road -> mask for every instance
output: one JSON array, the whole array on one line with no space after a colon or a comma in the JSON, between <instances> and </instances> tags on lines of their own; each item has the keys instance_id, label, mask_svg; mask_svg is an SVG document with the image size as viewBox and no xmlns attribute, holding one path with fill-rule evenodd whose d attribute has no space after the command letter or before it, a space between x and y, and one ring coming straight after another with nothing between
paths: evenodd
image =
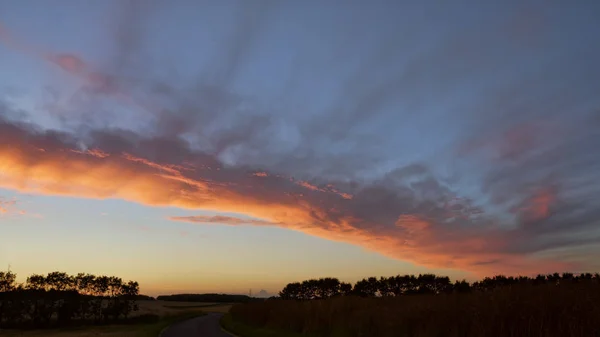
<instances>
[{"instance_id":1,"label":"road","mask_svg":"<svg viewBox=\"0 0 600 337\"><path fill-rule=\"evenodd\" d=\"M174 324L162 332L161 337L231 337L233 336L223 331L220 326L219 321L223 314L219 313L209 313L209 314L178 323Z\"/></svg>"}]
</instances>

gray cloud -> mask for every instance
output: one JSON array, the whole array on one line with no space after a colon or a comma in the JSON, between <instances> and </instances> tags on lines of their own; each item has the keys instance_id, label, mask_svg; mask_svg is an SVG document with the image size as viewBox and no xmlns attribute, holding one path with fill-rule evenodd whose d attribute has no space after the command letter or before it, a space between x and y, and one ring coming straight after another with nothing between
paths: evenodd
<instances>
[{"instance_id":1,"label":"gray cloud","mask_svg":"<svg viewBox=\"0 0 600 337\"><path fill-rule=\"evenodd\" d=\"M566 235L588 230L589 220L597 224L599 213L585 207L572 214L575 209L555 207L556 203L548 201L549 214L530 223L519 223L517 227L505 227L497 224L497 219L467 198L463 198L451 187L437 180L429 169L421 165L413 165L398 169L375 182L335 183L331 187L298 181L269 170L264 176L253 174L259 168L225 167L213 156L191 150L185 141L161 138L148 138L129 132L114 130L96 130L88 134L85 142L87 149L99 149L105 153L100 157L64 151L79 148L82 139L75 135L62 132L36 130L26 125L5 121L0 124L2 143L21 149L20 162L34 169L56 155L64 158L52 165L69 165L68 171L83 169L73 175L84 174L87 161L101 165L105 161L123 166L122 170L156 170L183 182L168 194L150 199L160 204L189 198L192 207L200 209L213 198L243 198L246 203L263 207L293 207L306 214L309 218L299 218L296 223L285 217L268 220L248 220L225 216L207 216L173 217L177 221L230 224L274 225L310 231L316 228L334 236L339 235L356 243L379 250L370 244L371 240L391 240L396 244L381 246L382 252L390 255L432 265L445 264L462 268L475 268L484 257L502 262L485 264L491 267L504 268L518 262L507 260L511 253L522 257L552 249L596 242L599 237L588 236L581 238ZM572 200L565 195L556 194L557 201L567 204ZM209 185L208 190L198 190L196 182ZM343 198L338 191L352 194L352 198ZM556 231L545 230L543 226L558 226ZM569 220L568 228L555 220ZM76 167L67 163L73 160L79 161ZM361 239L355 239L355 233L361 233ZM44 150L41 158L38 148ZM521 195L514 195L521 202ZM213 165L212 169L201 169Z\"/></svg>"}]
</instances>

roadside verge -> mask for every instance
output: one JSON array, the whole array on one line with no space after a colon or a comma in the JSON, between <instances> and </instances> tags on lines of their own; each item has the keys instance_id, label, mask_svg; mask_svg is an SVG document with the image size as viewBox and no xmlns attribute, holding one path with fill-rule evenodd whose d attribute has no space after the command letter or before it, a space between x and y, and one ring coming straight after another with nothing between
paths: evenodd
<instances>
[{"instance_id":1,"label":"roadside verge","mask_svg":"<svg viewBox=\"0 0 600 337\"><path fill-rule=\"evenodd\" d=\"M231 314L227 313L221 317L220 322L222 330L235 337L312 337L305 334L301 334L293 332L284 331L280 330L273 330L262 328L257 328L249 326L239 322L235 322L232 317Z\"/></svg>"}]
</instances>

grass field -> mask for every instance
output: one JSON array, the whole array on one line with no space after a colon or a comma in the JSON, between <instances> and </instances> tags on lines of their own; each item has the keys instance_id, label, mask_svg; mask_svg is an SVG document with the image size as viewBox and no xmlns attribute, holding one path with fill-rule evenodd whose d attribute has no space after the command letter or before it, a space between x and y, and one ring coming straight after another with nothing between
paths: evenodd
<instances>
[{"instance_id":1,"label":"grass field","mask_svg":"<svg viewBox=\"0 0 600 337\"><path fill-rule=\"evenodd\" d=\"M492 291L433 295L410 295L394 297L373 298L346 296L311 301L279 300L234 305L222 323L228 329L243 337L307 336L330 337L362 337L366 336L383 337L526 337L583 337L600 336L600 290L597 283L566 283L562 285L519 285L499 288Z\"/></svg>"},{"instance_id":2,"label":"grass field","mask_svg":"<svg viewBox=\"0 0 600 337\"><path fill-rule=\"evenodd\" d=\"M232 333L240 337L314 337L313 335L303 334L282 330L275 330L271 329L263 328L252 327L239 322L233 321L233 320L230 314L225 314L220 321L221 327L228 332Z\"/></svg>"},{"instance_id":3,"label":"grass field","mask_svg":"<svg viewBox=\"0 0 600 337\"><path fill-rule=\"evenodd\" d=\"M165 328L173 323L200 315L206 312L217 312L226 313L230 309L231 305L227 304L187 302L156 301L137 301L140 309L135 315L154 314L162 317L158 322L150 324L120 325L102 326L90 326L67 329L19 331L13 330L1 330L0 336L5 337L15 337L19 336L28 337L40 337L44 336L53 337L156 337Z\"/></svg>"},{"instance_id":4,"label":"grass field","mask_svg":"<svg viewBox=\"0 0 600 337\"><path fill-rule=\"evenodd\" d=\"M162 317L167 316L180 314L184 311L195 311L193 310L209 312L227 312L231 305L227 304L212 303L206 302L184 302L164 301L160 301L137 301L140 310L134 313L134 315L155 314Z\"/></svg>"}]
</instances>

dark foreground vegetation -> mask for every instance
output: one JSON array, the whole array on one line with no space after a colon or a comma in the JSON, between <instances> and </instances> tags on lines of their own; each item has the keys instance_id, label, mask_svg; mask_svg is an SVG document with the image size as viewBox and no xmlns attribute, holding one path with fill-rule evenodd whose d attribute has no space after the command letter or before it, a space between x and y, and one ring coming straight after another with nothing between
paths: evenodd
<instances>
[{"instance_id":1,"label":"dark foreground vegetation","mask_svg":"<svg viewBox=\"0 0 600 337\"><path fill-rule=\"evenodd\" d=\"M124 282L120 277L98 276L82 273L72 276L62 272L53 272L46 275L30 275L24 284L16 284L16 274L10 272L0 272L0 328L34 328L61 327L82 324L105 324L117 321L126 322L132 322L138 320L150 319L152 317L138 317L134 319L128 318L131 312L138 310L135 300L139 297L139 286L137 282Z\"/></svg>"},{"instance_id":2,"label":"dark foreground vegetation","mask_svg":"<svg viewBox=\"0 0 600 337\"><path fill-rule=\"evenodd\" d=\"M600 275L584 274L578 275L566 274L539 275L535 278L498 276L481 280L472 284L465 281L450 282L449 278L432 275L402 276L363 279L352 286L333 278L320 279L288 284L280 293L280 298L261 302L236 305L222 321L225 327L233 327L241 337L276 336L284 336L283 330L291 337L299 334L318 337L397 337L583 337L600 336Z\"/></svg>"},{"instance_id":3,"label":"dark foreground vegetation","mask_svg":"<svg viewBox=\"0 0 600 337\"><path fill-rule=\"evenodd\" d=\"M202 302L225 303L245 303L253 301L260 301L264 300L243 295L217 294L176 294L174 295L162 295L157 297L157 300L167 301L188 302Z\"/></svg>"}]
</instances>

